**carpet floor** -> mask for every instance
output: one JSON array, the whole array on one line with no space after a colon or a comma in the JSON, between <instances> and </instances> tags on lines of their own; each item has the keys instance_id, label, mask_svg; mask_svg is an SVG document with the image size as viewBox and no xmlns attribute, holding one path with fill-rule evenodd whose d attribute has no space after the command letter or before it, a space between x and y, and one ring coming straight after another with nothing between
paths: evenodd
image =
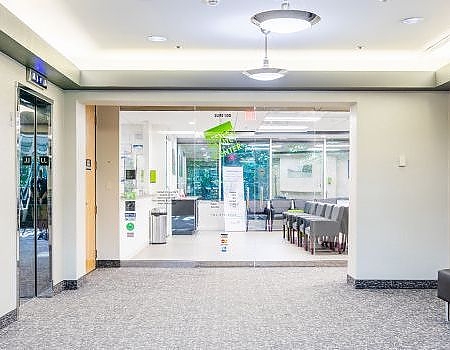
<instances>
[{"instance_id":1,"label":"carpet floor","mask_svg":"<svg viewBox=\"0 0 450 350\"><path fill-rule=\"evenodd\" d=\"M33 299L19 307L19 321L0 331L0 349L243 349L440 349L450 349L450 326L445 321L444 303L436 297L436 290L356 290L346 283L346 268L335 267L319 268L133 268L99 269L88 275L82 288L74 291L65 291L50 299Z\"/></svg>"}]
</instances>

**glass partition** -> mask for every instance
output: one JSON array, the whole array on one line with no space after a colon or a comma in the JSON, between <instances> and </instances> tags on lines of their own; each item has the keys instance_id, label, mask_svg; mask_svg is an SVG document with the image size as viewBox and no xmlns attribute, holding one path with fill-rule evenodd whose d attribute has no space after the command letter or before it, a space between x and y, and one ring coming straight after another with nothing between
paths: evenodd
<instances>
[{"instance_id":1,"label":"glass partition","mask_svg":"<svg viewBox=\"0 0 450 350\"><path fill-rule=\"evenodd\" d=\"M323 152L320 144L313 142L273 142L272 147L273 164L272 181L272 190L274 198L293 198L314 199L323 197Z\"/></svg>"},{"instance_id":2,"label":"glass partition","mask_svg":"<svg viewBox=\"0 0 450 350\"><path fill-rule=\"evenodd\" d=\"M268 200L270 195L269 190L269 174L270 152L270 144L269 140L255 140L251 141L245 140L238 140L240 148L235 152L222 157L222 166L240 166L243 168L244 190L246 200Z\"/></svg>"},{"instance_id":3,"label":"glass partition","mask_svg":"<svg viewBox=\"0 0 450 350\"><path fill-rule=\"evenodd\" d=\"M349 171L350 173L349 164L349 140L337 140L335 141L328 141L326 144L326 152L327 156L326 169L327 191L327 198L347 199L349 192Z\"/></svg>"},{"instance_id":4,"label":"glass partition","mask_svg":"<svg viewBox=\"0 0 450 350\"><path fill-rule=\"evenodd\" d=\"M198 144L188 144L178 143L178 188L183 189L187 196L191 196L200 197L206 200L219 200L219 161L217 157L218 149L218 145L208 145L204 143Z\"/></svg>"}]
</instances>

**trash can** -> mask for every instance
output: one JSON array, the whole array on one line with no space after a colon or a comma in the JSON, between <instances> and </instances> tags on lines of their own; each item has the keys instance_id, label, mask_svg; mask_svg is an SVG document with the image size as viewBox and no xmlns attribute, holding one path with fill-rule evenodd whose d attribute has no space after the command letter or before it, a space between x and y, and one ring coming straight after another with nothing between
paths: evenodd
<instances>
[{"instance_id":1,"label":"trash can","mask_svg":"<svg viewBox=\"0 0 450 350\"><path fill-rule=\"evenodd\" d=\"M167 229L167 212L163 209L157 208L153 208L150 212L150 218L149 223L150 221L149 244L162 244L166 243Z\"/></svg>"}]
</instances>

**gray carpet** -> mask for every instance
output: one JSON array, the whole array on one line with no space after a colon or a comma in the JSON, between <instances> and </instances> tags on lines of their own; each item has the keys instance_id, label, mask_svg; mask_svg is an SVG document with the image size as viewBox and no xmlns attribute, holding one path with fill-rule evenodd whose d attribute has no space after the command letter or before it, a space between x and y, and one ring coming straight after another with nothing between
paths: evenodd
<instances>
[{"instance_id":1,"label":"gray carpet","mask_svg":"<svg viewBox=\"0 0 450 350\"><path fill-rule=\"evenodd\" d=\"M0 331L0 349L246 349L450 349L450 327L445 321L444 304L436 298L436 290L356 290L346 284L346 268L193 268L179 269L121 268L96 270L88 276L86 284L80 290L64 292L51 299L34 299L21 306L19 321Z\"/></svg>"}]
</instances>

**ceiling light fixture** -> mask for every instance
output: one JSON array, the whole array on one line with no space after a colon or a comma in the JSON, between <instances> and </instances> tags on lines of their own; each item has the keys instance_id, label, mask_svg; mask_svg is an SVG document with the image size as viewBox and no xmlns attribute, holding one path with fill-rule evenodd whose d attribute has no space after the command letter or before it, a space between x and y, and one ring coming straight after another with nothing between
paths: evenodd
<instances>
[{"instance_id":1,"label":"ceiling light fixture","mask_svg":"<svg viewBox=\"0 0 450 350\"><path fill-rule=\"evenodd\" d=\"M202 0L202 2L209 6L217 6L219 2L219 0Z\"/></svg>"},{"instance_id":2,"label":"ceiling light fixture","mask_svg":"<svg viewBox=\"0 0 450 350\"><path fill-rule=\"evenodd\" d=\"M263 68L252 69L242 72L242 73L250 78L257 80L264 81L270 81L278 79L284 76L287 72L287 70L278 68L269 67L269 61L267 51L267 41L268 31L262 30L265 37L265 56L263 62Z\"/></svg>"},{"instance_id":3,"label":"ceiling light fixture","mask_svg":"<svg viewBox=\"0 0 450 350\"><path fill-rule=\"evenodd\" d=\"M422 17L408 17L410 18L405 18L401 19L401 22L404 24L416 24L423 21L425 19Z\"/></svg>"},{"instance_id":4,"label":"ceiling light fixture","mask_svg":"<svg viewBox=\"0 0 450 350\"><path fill-rule=\"evenodd\" d=\"M268 124L270 125L261 125L258 130L261 131L265 131L269 130L276 131L290 131L294 132L305 131L308 129L308 126L294 125L272 125Z\"/></svg>"},{"instance_id":5,"label":"ceiling light fixture","mask_svg":"<svg viewBox=\"0 0 450 350\"><path fill-rule=\"evenodd\" d=\"M147 40L154 42L163 42L167 41L167 38L162 36L153 35L149 35L148 37L147 35Z\"/></svg>"},{"instance_id":6,"label":"ceiling light fixture","mask_svg":"<svg viewBox=\"0 0 450 350\"><path fill-rule=\"evenodd\" d=\"M251 21L262 29L268 31L279 33L292 33L311 28L311 26L319 22L321 17L314 13L306 11L296 10L291 10L290 7L289 1L285 0L282 0L281 6L281 10L271 10L258 13L251 17Z\"/></svg>"},{"instance_id":7,"label":"ceiling light fixture","mask_svg":"<svg viewBox=\"0 0 450 350\"><path fill-rule=\"evenodd\" d=\"M316 122L322 119L320 116L314 117L290 116L292 117L286 116L266 116L263 121L276 122Z\"/></svg>"}]
</instances>

